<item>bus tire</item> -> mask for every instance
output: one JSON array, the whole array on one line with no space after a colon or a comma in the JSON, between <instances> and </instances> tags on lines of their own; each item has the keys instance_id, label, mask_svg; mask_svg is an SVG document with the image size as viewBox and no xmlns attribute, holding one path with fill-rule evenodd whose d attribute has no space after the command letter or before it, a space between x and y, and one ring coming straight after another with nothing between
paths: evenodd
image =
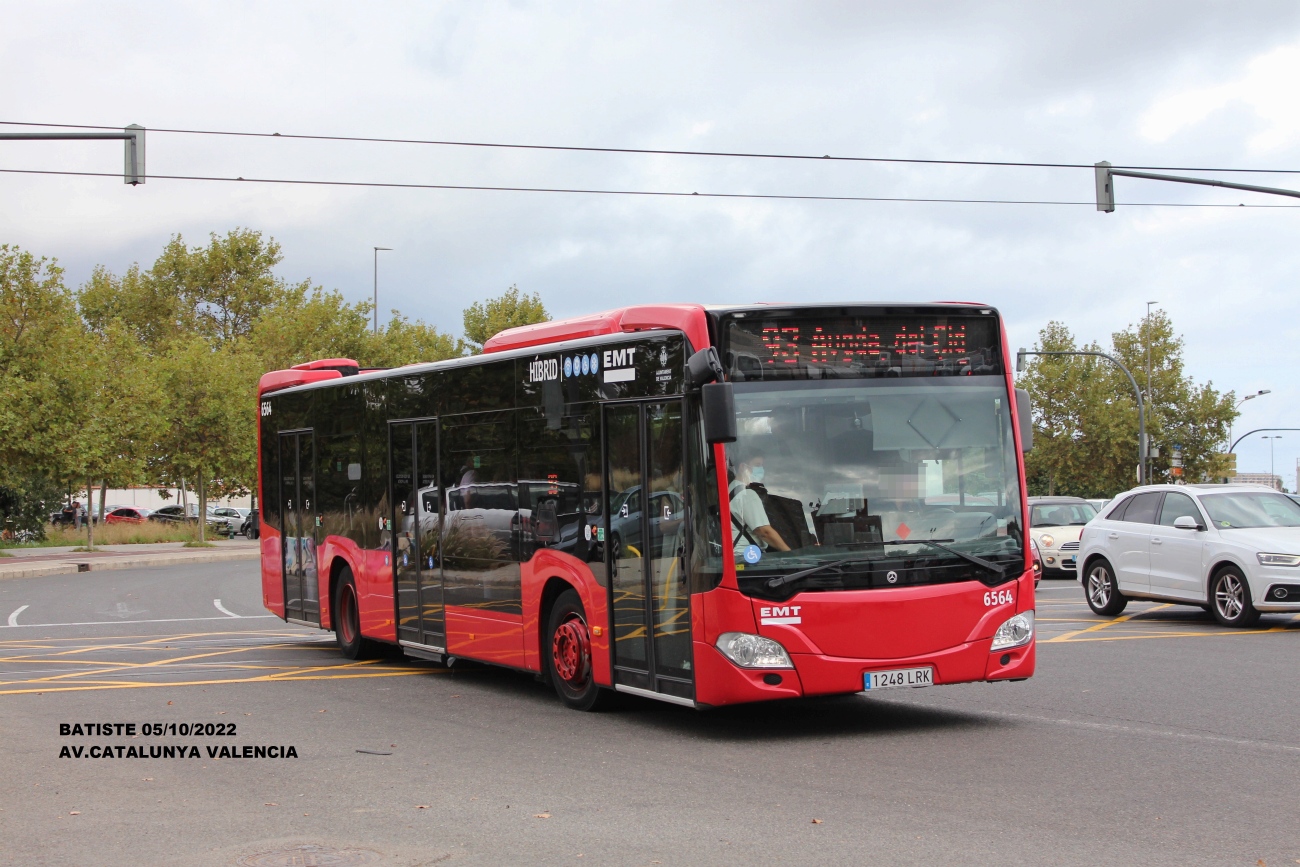
<instances>
[{"instance_id":1,"label":"bus tire","mask_svg":"<svg viewBox=\"0 0 1300 867\"><path fill-rule=\"evenodd\" d=\"M354 660L369 658L374 653L374 644L362 636L359 620L359 606L355 582L350 569L345 565L340 574L334 601L333 613L336 641L342 655L346 658Z\"/></svg>"},{"instance_id":2,"label":"bus tire","mask_svg":"<svg viewBox=\"0 0 1300 867\"><path fill-rule=\"evenodd\" d=\"M593 676L590 631L579 595L572 589L567 589L557 597L549 613L542 647L547 675L561 700L570 708L585 711L597 710L608 704L610 692L596 684Z\"/></svg>"},{"instance_id":3,"label":"bus tire","mask_svg":"<svg viewBox=\"0 0 1300 867\"><path fill-rule=\"evenodd\" d=\"M1094 613L1100 616L1116 616L1124 610L1129 600L1120 593L1113 567L1105 558L1098 558L1087 565L1088 569L1084 582L1085 595L1089 606Z\"/></svg>"}]
</instances>

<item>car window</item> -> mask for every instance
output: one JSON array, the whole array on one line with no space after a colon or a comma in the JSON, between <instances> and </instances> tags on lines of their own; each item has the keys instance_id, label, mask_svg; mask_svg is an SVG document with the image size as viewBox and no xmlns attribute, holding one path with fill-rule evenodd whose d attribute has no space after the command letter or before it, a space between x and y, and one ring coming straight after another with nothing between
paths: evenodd
<instances>
[{"instance_id":1,"label":"car window","mask_svg":"<svg viewBox=\"0 0 1300 867\"><path fill-rule=\"evenodd\" d=\"M1191 498L1184 494L1171 492L1166 494L1161 510L1159 523L1164 526L1173 526L1176 519L1184 516L1193 518L1198 524L1202 524L1202 518Z\"/></svg>"},{"instance_id":2,"label":"car window","mask_svg":"<svg viewBox=\"0 0 1300 867\"><path fill-rule=\"evenodd\" d=\"M1107 520L1118 521L1122 521L1127 508L1134 498L1127 498L1120 501L1112 507L1104 517Z\"/></svg>"},{"instance_id":3,"label":"car window","mask_svg":"<svg viewBox=\"0 0 1300 867\"><path fill-rule=\"evenodd\" d=\"M1156 515L1162 492L1148 492L1135 495L1124 513L1123 521L1129 523L1154 524L1156 520Z\"/></svg>"},{"instance_id":4,"label":"car window","mask_svg":"<svg viewBox=\"0 0 1300 867\"><path fill-rule=\"evenodd\" d=\"M1032 507L1031 522L1031 527L1067 526L1087 524L1095 515L1095 511L1089 503L1065 503L1036 505Z\"/></svg>"},{"instance_id":5,"label":"car window","mask_svg":"<svg viewBox=\"0 0 1300 867\"><path fill-rule=\"evenodd\" d=\"M1300 527L1300 506L1282 494L1267 492L1235 492L1229 493L1204 495L1201 499L1212 523L1222 529L1273 527Z\"/></svg>"}]
</instances>

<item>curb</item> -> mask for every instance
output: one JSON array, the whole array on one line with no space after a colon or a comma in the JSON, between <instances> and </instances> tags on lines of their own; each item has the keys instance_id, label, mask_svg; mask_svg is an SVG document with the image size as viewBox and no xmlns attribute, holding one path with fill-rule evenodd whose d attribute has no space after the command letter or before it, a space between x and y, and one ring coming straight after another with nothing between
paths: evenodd
<instances>
[{"instance_id":1,"label":"curb","mask_svg":"<svg viewBox=\"0 0 1300 867\"><path fill-rule=\"evenodd\" d=\"M11 569L0 563L0 579L29 578L92 571L119 570L205 563L260 559L261 550L243 550L239 551L204 551L152 554L131 558L78 559L73 554L68 560L29 565Z\"/></svg>"}]
</instances>

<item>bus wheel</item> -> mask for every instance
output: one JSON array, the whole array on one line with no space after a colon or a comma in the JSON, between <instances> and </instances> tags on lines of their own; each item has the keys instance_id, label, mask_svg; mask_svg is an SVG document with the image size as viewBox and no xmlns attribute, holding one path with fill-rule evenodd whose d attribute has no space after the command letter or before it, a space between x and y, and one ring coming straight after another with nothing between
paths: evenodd
<instances>
[{"instance_id":1,"label":"bus wheel","mask_svg":"<svg viewBox=\"0 0 1300 867\"><path fill-rule=\"evenodd\" d=\"M590 633L580 598L575 590L569 589L562 593L551 608L544 646L548 675L559 696L567 706L580 710L596 710L607 701L608 692L595 683L592 672L592 657Z\"/></svg>"},{"instance_id":2,"label":"bus wheel","mask_svg":"<svg viewBox=\"0 0 1300 867\"><path fill-rule=\"evenodd\" d=\"M344 566L338 585L334 602L334 625L338 647L345 658L356 660L366 658L371 654L372 644L362 636L359 621L359 608L354 579L350 569Z\"/></svg>"}]
</instances>

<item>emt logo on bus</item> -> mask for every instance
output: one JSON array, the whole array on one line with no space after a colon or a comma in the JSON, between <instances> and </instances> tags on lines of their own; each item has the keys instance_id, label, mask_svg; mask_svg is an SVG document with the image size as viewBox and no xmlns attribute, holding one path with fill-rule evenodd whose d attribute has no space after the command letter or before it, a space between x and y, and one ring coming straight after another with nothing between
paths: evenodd
<instances>
[{"instance_id":1,"label":"emt logo on bus","mask_svg":"<svg viewBox=\"0 0 1300 867\"><path fill-rule=\"evenodd\" d=\"M801 624L802 620L800 612L802 606L766 606L760 607L760 625L788 625Z\"/></svg>"},{"instance_id":2,"label":"emt logo on bus","mask_svg":"<svg viewBox=\"0 0 1300 867\"><path fill-rule=\"evenodd\" d=\"M607 383L631 381L635 379L636 373L634 366L636 347L627 347L622 349L608 350L603 351L603 365L605 369L604 380Z\"/></svg>"}]
</instances>

